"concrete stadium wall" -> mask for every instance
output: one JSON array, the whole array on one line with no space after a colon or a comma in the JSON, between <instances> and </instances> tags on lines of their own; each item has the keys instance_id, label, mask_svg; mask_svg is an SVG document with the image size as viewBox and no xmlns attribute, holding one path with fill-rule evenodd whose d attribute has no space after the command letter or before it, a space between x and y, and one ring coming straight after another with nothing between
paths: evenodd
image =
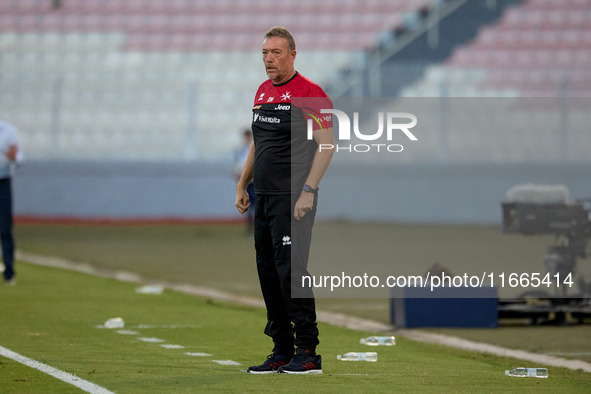
<instances>
[{"instance_id":1,"label":"concrete stadium wall","mask_svg":"<svg viewBox=\"0 0 591 394\"><path fill-rule=\"evenodd\" d=\"M591 165L572 165L460 164L434 164L413 164L369 169L338 167L331 167L319 199L322 214L335 218L366 221L391 221L413 223L495 224L500 224L502 219L501 202L506 200L506 191L514 185L527 183L542 184L564 184L569 188L571 202L578 198L591 198Z\"/></svg>"},{"instance_id":2,"label":"concrete stadium wall","mask_svg":"<svg viewBox=\"0 0 591 394\"><path fill-rule=\"evenodd\" d=\"M226 219L239 218L234 208L235 192L235 182L231 175L231 165L148 162L117 162L35 161L29 162L17 169L13 180L15 216L47 218L102 219L112 220L123 219Z\"/></svg>"},{"instance_id":3,"label":"concrete stadium wall","mask_svg":"<svg viewBox=\"0 0 591 394\"><path fill-rule=\"evenodd\" d=\"M571 200L591 197L591 164L529 164L525 165L453 164L432 164L369 166L332 164L320 186L318 220L336 219L358 221L390 221L414 223L499 224L501 220L500 204L509 188L520 183L551 184L565 184L570 190ZM127 162L32 161L17 169L13 182L15 215L19 217L122 220L149 220L170 219L193 220L235 220L241 218L234 208L235 186L230 164Z\"/></svg>"}]
</instances>

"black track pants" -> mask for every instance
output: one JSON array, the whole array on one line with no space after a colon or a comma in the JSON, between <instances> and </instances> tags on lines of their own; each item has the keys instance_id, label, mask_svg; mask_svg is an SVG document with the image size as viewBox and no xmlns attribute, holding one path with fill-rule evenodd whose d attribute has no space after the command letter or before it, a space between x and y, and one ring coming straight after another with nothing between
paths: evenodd
<instances>
[{"instance_id":1,"label":"black track pants","mask_svg":"<svg viewBox=\"0 0 591 394\"><path fill-rule=\"evenodd\" d=\"M311 289L302 290L297 288L298 280L301 284L301 275L308 275L307 267L312 230L316 212L317 198L316 194L313 211L308 212L300 221L293 219L294 205L298 196L258 194L256 199L255 216L255 243L258 275L264 300L266 305L268 321L264 332L272 338L278 351L288 353L293 351L293 345L309 350L313 352L318 344L318 331L316 322L315 301ZM292 268L294 284L298 298L292 296Z\"/></svg>"}]
</instances>

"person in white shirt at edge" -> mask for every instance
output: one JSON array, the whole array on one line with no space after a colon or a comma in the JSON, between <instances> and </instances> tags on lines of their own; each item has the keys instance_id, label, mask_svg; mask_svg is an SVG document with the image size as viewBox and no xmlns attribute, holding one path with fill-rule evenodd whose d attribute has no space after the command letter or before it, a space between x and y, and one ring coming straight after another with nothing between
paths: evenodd
<instances>
[{"instance_id":1,"label":"person in white shirt at edge","mask_svg":"<svg viewBox=\"0 0 591 394\"><path fill-rule=\"evenodd\" d=\"M0 236L2 247L2 255L4 266L3 278L7 285L15 285L14 274L14 251L12 202L11 178L13 169L16 165L21 163L24 157L23 152L19 149L15 127L10 124L0 120Z\"/></svg>"}]
</instances>

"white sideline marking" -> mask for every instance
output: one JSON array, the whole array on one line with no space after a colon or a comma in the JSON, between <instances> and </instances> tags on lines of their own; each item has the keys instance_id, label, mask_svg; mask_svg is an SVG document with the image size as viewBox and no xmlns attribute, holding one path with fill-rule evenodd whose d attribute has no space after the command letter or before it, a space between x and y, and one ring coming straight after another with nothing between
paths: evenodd
<instances>
[{"instance_id":1,"label":"white sideline marking","mask_svg":"<svg viewBox=\"0 0 591 394\"><path fill-rule=\"evenodd\" d=\"M136 339L138 339L142 341L147 342L155 343L164 342L164 340L162 339L156 338L144 337L140 337Z\"/></svg>"},{"instance_id":2,"label":"white sideline marking","mask_svg":"<svg viewBox=\"0 0 591 394\"><path fill-rule=\"evenodd\" d=\"M18 362L52 376L62 381L75 386L89 393L96 394L115 394L115 393L95 384L68 373L42 363L23 356L1 346L0 347L0 355Z\"/></svg>"},{"instance_id":3,"label":"white sideline marking","mask_svg":"<svg viewBox=\"0 0 591 394\"><path fill-rule=\"evenodd\" d=\"M205 353L192 353L189 352L185 353L186 355L193 356L212 356L211 354Z\"/></svg>"},{"instance_id":4,"label":"white sideline marking","mask_svg":"<svg viewBox=\"0 0 591 394\"><path fill-rule=\"evenodd\" d=\"M491 353L497 355L549 365L562 367L574 370L581 369L586 372L591 372L591 363L578 360L568 360L563 358L533 353L525 351L516 351L496 346L465 340L443 335L411 330L398 330L397 333L412 340L429 343L435 343L456 348L483 353ZM128 282L139 283L147 282L142 277L136 274L99 269L87 264L75 262L69 260L28 253L16 250L16 258L33 264L70 270L104 278L110 278ZM265 307L263 299L235 295L202 286L165 282L160 282L164 287L180 293L212 298L216 300L263 308ZM390 325L337 313L321 311L317 311L317 321L354 330L358 330L391 333L394 327Z\"/></svg>"},{"instance_id":5,"label":"white sideline marking","mask_svg":"<svg viewBox=\"0 0 591 394\"><path fill-rule=\"evenodd\" d=\"M135 331L129 330L118 330L117 332L118 334L127 335L139 335L139 333Z\"/></svg>"},{"instance_id":6,"label":"white sideline marking","mask_svg":"<svg viewBox=\"0 0 591 394\"><path fill-rule=\"evenodd\" d=\"M464 350L493 354L502 357L508 357L517 359L530 361L536 363L576 370L581 369L586 372L591 372L591 364L580 360L570 360L553 356L533 353L521 350L517 350L509 349L494 345L476 342L459 338L438 334L413 330L406 329L397 331L398 335L414 340L422 342L440 344L453 347Z\"/></svg>"},{"instance_id":7,"label":"white sideline marking","mask_svg":"<svg viewBox=\"0 0 591 394\"><path fill-rule=\"evenodd\" d=\"M231 360L213 360L211 361L219 364L222 365L232 365L234 366L241 365L241 364L235 361Z\"/></svg>"},{"instance_id":8,"label":"white sideline marking","mask_svg":"<svg viewBox=\"0 0 591 394\"><path fill-rule=\"evenodd\" d=\"M171 344L164 344L159 346L168 349L184 349L185 347L181 345Z\"/></svg>"}]
</instances>

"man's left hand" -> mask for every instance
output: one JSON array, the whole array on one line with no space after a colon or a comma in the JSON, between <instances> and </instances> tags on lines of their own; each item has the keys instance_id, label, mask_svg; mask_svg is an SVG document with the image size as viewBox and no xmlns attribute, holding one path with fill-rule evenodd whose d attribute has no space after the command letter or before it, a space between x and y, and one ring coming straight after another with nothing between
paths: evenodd
<instances>
[{"instance_id":1,"label":"man's left hand","mask_svg":"<svg viewBox=\"0 0 591 394\"><path fill-rule=\"evenodd\" d=\"M12 144L9 148L5 155L9 160L14 161L16 160L16 156L18 151L18 148L16 144Z\"/></svg>"},{"instance_id":2,"label":"man's left hand","mask_svg":"<svg viewBox=\"0 0 591 394\"><path fill-rule=\"evenodd\" d=\"M313 209L314 199L314 193L310 193L308 192L302 191L300 196L298 200L295 205L294 214L295 220L299 220L305 216L309 212Z\"/></svg>"}]
</instances>

